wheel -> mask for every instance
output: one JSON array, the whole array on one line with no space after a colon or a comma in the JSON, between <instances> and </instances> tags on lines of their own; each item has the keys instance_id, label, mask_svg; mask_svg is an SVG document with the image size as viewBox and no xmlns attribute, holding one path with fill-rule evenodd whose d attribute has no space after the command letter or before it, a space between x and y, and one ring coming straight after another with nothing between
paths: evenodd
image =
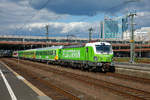
<instances>
[{"instance_id":1,"label":"wheel","mask_svg":"<svg viewBox=\"0 0 150 100\"><path fill-rule=\"evenodd\" d=\"M111 72L115 72L115 66L110 66L109 71Z\"/></svg>"},{"instance_id":2,"label":"wheel","mask_svg":"<svg viewBox=\"0 0 150 100\"><path fill-rule=\"evenodd\" d=\"M103 73L106 73L105 67L102 67L101 70Z\"/></svg>"},{"instance_id":3,"label":"wheel","mask_svg":"<svg viewBox=\"0 0 150 100\"><path fill-rule=\"evenodd\" d=\"M84 67L82 66L81 65L81 70L84 71Z\"/></svg>"},{"instance_id":4,"label":"wheel","mask_svg":"<svg viewBox=\"0 0 150 100\"><path fill-rule=\"evenodd\" d=\"M104 65L101 67L101 71L104 73L108 72L109 70L109 66Z\"/></svg>"},{"instance_id":5,"label":"wheel","mask_svg":"<svg viewBox=\"0 0 150 100\"><path fill-rule=\"evenodd\" d=\"M95 72L102 72L102 69L100 67L96 67Z\"/></svg>"}]
</instances>

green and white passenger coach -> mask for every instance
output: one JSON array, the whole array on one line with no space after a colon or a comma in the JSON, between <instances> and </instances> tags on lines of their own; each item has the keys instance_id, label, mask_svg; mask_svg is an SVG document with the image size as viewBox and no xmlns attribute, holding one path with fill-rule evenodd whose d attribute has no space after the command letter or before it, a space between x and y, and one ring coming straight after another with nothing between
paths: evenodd
<instances>
[{"instance_id":1,"label":"green and white passenger coach","mask_svg":"<svg viewBox=\"0 0 150 100\"><path fill-rule=\"evenodd\" d=\"M55 46L46 48L32 49L28 50L18 51L18 53L17 54L15 50L15 55L12 56L16 57L16 55L21 58L31 59L34 60L50 62L62 65L69 67L79 68L83 70L96 70L106 72L108 71L113 72L115 71L115 68L113 62L113 52L111 44L107 42L94 42L92 43L87 43L84 45L80 45L62 46Z\"/></svg>"}]
</instances>

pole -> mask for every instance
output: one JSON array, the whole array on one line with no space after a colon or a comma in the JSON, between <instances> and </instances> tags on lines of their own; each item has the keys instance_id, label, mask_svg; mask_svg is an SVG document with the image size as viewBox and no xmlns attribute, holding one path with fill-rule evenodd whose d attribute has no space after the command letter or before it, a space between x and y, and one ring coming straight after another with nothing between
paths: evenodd
<instances>
[{"instance_id":1,"label":"pole","mask_svg":"<svg viewBox=\"0 0 150 100\"><path fill-rule=\"evenodd\" d=\"M139 42L141 42L140 45L140 52L139 56L141 59L141 55L142 49L141 51L142 47L142 41Z\"/></svg>"},{"instance_id":2,"label":"pole","mask_svg":"<svg viewBox=\"0 0 150 100\"><path fill-rule=\"evenodd\" d=\"M99 43L101 40L101 33L102 35L101 30L101 21L100 24L100 28L99 39Z\"/></svg>"},{"instance_id":3,"label":"pole","mask_svg":"<svg viewBox=\"0 0 150 100\"><path fill-rule=\"evenodd\" d=\"M91 42L91 40L93 28L91 28L93 27L89 28L89 42Z\"/></svg>"},{"instance_id":4,"label":"pole","mask_svg":"<svg viewBox=\"0 0 150 100\"><path fill-rule=\"evenodd\" d=\"M135 55L135 50L134 52L135 47L134 34L134 16L136 16L136 13L130 13L129 16L131 19L131 31L130 44L130 62L133 63L134 63Z\"/></svg>"},{"instance_id":5,"label":"pole","mask_svg":"<svg viewBox=\"0 0 150 100\"><path fill-rule=\"evenodd\" d=\"M49 42L48 34L49 36L48 28L49 28L47 24L46 27L46 32L47 30L46 35L46 47L48 47L48 40Z\"/></svg>"},{"instance_id":6,"label":"pole","mask_svg":"<svg viewBox=\"0 0 150 100\"><path fill-rule=\"evenodd\" d=\"M103 37L103 22L101 20L100 25L100 41L102 41Z\"/></svg>"},{"instance_id":7,"label":"pole","mask_svg":"<svg viewBox=\"0 0 150 100\"><path fill-rule=\"evenodd\" d=\"M29 39L30 45L30 49L32 49L31 38L31 30L33 29L29 28Z\"/></svg>"}]
</instances>

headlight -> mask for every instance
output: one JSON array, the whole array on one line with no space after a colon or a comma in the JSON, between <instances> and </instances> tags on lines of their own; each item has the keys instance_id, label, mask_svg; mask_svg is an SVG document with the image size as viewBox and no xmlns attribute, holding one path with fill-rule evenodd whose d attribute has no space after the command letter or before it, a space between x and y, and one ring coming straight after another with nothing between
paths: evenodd
<instances>
[{"instance_id":1,"label":"headlight","mask_svg":"<svg viewBox=\"0 0 150 100\"><path fill-rule=\"evenodd\" d=\"M97 61L98 59L98 57L94 56L94 60Z\"/></svg>"}]
</instances>

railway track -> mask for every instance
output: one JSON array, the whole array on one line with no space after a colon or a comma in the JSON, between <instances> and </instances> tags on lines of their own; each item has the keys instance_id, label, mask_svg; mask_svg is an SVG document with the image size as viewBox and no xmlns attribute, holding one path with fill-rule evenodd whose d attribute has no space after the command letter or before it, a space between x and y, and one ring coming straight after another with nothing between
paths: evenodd
<instances>
[{"instance_id":1,"label":"railway track","mask_svg":"<svg viewBox=\"0 0 150 100\"><path fill-rule=\"evenodd\" d=\"M115 77L116 78L127 80L139 82L139 83L150 84L150 79L141 78L127 75L116 73L106 72L108 73L94 73L101 76ZM37 65L36 63L30 62L28 60L28 63L32 64ZM21 60L23 62L27 62L25 60ZM11 60L15 60L17 59L13 59ZM55 66L55 65L54 64L54 66Z\"/></svg>"},{"instance_id":2,"label":"railway track","mask_svg":"<svg viewBox=\"0 0 150 100\"><path fill-rule=\"evenodd\" d=\"M40 84L45 85L41 87L43 88L47 91L45 93L49 96L54 100L80 100L80 98L71 93L60 88L52 84L51 83L51 82L47 80L44 76L38 75L32 71L28 70L24 68L19 68L19 66L17 64L15 65L9 62L6 62L5 60L5 64L9 65L7 66L12 66L11 68L21 75L25 77L25 78L30 80L30 83L32 80L32 83L36 83ZM34 84L36 85L38 84ZM39 85L38 86L39 88Z\"/></svg>"},{"instance_id":3,"label":"railway track","mask_svg":"<svg viewBox=\"0 0 150 100\"><path fill-rule=\"evenodd\" d=\"M107 76L116 77L122 79L134 81L141 83L148 84L150 84L150 79L141 78L127 75L125 75L117 73L109 73L109 72L105 75ZM101 73L101 75L102 75L102 74Z\"/></svg>"},{"instance_id":4,"label":"railway track","mask_svg":"<svg viewBox=\"0 0 150 100\"><path fill-rule=\"evenodd\" d=\"M135 82L149 85L150 83L150 79L143 78L139 77L131 76L123 74L118 73L114 73L106 72L108 73L103 74L105 73L96 73L96 75L105 76L112 77L124 80Z\"/></svg>"},{"instance_id":5,"label":"railway track","mask_svg":"<svg viewBox=\"0 0 150 100\"><path fill-rule=\"evenodd\" d=\"M46 71L52 72L59 75L62 75L69 78L74 79L87 84L93 86L95 86L97 88L102 88L110 92L110 91L118 95L123 96L127 98L139 100L150 100L150 92L148 92L137 89L129 87L128 87L121 85L109 82L102 80L89 77L82 75L77 74L69 72L57 70L53 68L47 67L49 66L44 66L43 68L43 66L36 63L32 63L28 61L29 62L21 60L20 59L21 64L22 64L36 68ZM136 81L140 81L141 83L142 79L135 78L135 80L132 76L132 78L128 78L130 77L128 76L113 74L108 73L108 74L105 75L112 76L122 78L128 79ZM17 64L17 60L13 59L11 60L15 61ZM145 80L145 82L150 82L147 80Z\"/></svg>"}]
</instances>

